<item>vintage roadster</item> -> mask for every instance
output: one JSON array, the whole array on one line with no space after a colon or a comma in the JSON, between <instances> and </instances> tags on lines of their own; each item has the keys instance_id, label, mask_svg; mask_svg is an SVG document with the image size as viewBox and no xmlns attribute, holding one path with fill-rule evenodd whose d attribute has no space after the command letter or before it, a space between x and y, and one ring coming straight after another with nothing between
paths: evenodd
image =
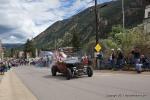
<instances>
[{"instance_id":1,"label":"vintage roadster","mask_svg":"<svg viewBox=\"0 0 150 100\"><path fill-rule=\"evenodd\" d=\"M69 80L74 77L76 76L87 75L88 77L92 77L93 73L93 71L91 67L87 65L82 64L81 59L80 61L78 57L71 57L69 58L68 58L62 62L58 62L58 61L54 64L56 65L53 65L51 69L52 75L52 76L56 76L57 72L60 73L61 73L65 75L67 80Z\"/></svg>"}]
</instances>

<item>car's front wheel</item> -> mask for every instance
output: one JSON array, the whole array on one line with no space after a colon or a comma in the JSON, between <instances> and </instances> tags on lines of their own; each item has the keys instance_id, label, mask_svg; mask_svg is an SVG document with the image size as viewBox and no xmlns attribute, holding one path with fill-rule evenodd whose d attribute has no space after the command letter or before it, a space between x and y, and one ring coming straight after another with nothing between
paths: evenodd
<instances>
[{"instance_id":1,"label":"car's front wheel","mask_svg":"<svg viewBox=\"0 0 150 100\"><path fill-rule=\"evenodd\" d=\"M69 80L72 78L72 74L71 69L67 68L66 79Z\"/></svg>"},{"instance_id":2,"label":"car's front wheel","mask_svg":"<svg viewBox=\"0 0 150 100\"><path fill-rule=\"evenodd\" d=\"M93 75L93 69L91 67L87 67L87 73L88 77L92 77Z\"/></svg>"},{"instance_id":3,"label":"car's front wheel","mask_svg":"<svg viewBox=\"0 0 150 100\"><path fill-rule=\"evenodd\" d=\"M56 76L57 70L57 66L52 66L51 70L52 74L52 76Z\"/></svg>"}]
</instances>

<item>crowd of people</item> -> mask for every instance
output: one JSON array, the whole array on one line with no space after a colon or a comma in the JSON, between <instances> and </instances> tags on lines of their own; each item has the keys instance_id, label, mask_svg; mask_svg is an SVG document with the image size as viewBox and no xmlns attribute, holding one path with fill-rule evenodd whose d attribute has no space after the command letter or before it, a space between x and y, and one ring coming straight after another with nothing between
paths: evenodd
<instances>
[{"instance_id":1,"label":"crowd of people","mask_svg":"<svg viewBox=\"0 0 150 100\"><path fill-rule=\"evenodd\" d=\"M104 57L103 53L101 51L97 56L99 65L97 66L101 66L99 68L103 65L105 69L106 68L118 70L122 70L125 66L129 66L134 68L139 72L140 72L144 69L146 69L150 70L150 59L143 54L141 54L140 49L136 47L136 48L133 49L128 56L125 56L122 50L119 47L117 50L113 49L111 49L111 53L107 61L103 59ZM66 55L64 55L64 53L59 52L61 53L56 52L53 56L49 56L41 57L37 59L31 58L33 59L12 59L0 61L0 74L3 74L12 67L14 67L26 65L34 65L40 67L48 67L52 64L53 60L55 60L62 61L65 57L66 59ZM91 57L84 55L82 58L81 62L85 65L92 65L92 61Z\"/></svg>"},{"instance_id":2,"label":"crowd of people","mask_svg":"<svg viewBox=\"0 0 150 100\"><path fill-rule=\"evenodd\" d=\"M4 75L4 73L8 71L12 66L12 62L5 60L6 61L1 61L0 64L0 75Z\"/></svg>"},{"instance_id":3,"label":"crowd of people","mask_svg":"<svg viewBox=\"0 0 150 100\"><path fill-rule=\"evenodd\" d=\"M98 54L97 55L97 64L98 62L97 66L98 68L96 69L107 69L120 70L124 70L125 68L129 68L126 70L129 70L131 68L136 71L141 72L143 70L150 70L150 62L149 58L145 56L145 55L141 53L140 49L138 47L134 47L136 48L132 49L128 55L124 53L122 49L120 48L116 49L118 50L112 49L111 48L111 53L108 59L106 61L105 53L104 55L102 51ZM85 55L81 57L81 63L85 65L89 65L94 66L93 63L94 65L93 58L92 60L91 56L84 54ZM64 59L63 54L59 53L58 54L56 57L58 60L59 61L60 59L60 61Z\"/></svg>"},{"instance_id":4,"label":"crowd of people","mask_svg":"<svg viewBox=\"0 0 150 100\"><path fill-rule=\"evenodd\" d=\"M140 49L136 47L132 50L131 50L130 54L127 56L125 56L123 52L119 47L115 53L115 50L113 49L111 49L111 54L108 60L110 65L112 69L123 69L125 65L126 66L128 66L126 65L134 67L137 71L141 72L143 68L144 69L150 69L150 61L148 57L147 57L143 54L141 54Z\"/></svg>"},{"instance_id":5,"label":"crowd of people","mask_svg":"<svg viewBox=\"0 0 150 100\"><path fill-rule=\"evenodd\" d=\"M33 65L39 67L49 67L52 62L52 61L51 57L41 57L39 58L35 59L37 58L25 59L13 59L15 58L9 59L5 59L1 61L0 62L0 74L4 74L6 72L12 67L24 66L28 66Z\"/></svg>"},{"instance_id":6,"label":"crowd of people","mask_svg":"<svg viewBox=\"0 0 150 100\"><path fill-rule=\"evenodd\" d=\"M108 62L109 60L112 68L113 69L121 69L125 63L125 59L123 53L119 47L117 50L117 52L116 54L114 49L111 49L111 53L112 52L109 59L108 58Z\"/></svg>"}]
</instances>

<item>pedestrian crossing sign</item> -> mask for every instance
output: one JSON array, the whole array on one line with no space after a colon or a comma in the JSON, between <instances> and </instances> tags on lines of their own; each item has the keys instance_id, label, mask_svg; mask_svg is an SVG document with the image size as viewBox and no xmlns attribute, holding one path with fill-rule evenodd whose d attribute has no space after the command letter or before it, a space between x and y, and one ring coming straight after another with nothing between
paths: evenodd
<instances>
[{"instance_id":1,"label":"pedestrian crossing sign","mask_svg":"<svg viewBox=\"0 0 150 100\"><path fill-rule=\"evenodd\" d=\"M99 43L95 46L95 50L98 52L102 49L101 45Z\"/></svg>"}]
</instances>

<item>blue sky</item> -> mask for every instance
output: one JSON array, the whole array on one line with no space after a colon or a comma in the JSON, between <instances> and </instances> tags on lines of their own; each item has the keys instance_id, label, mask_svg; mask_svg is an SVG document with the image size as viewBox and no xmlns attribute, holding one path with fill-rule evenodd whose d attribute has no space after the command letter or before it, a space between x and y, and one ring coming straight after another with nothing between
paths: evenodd
<instances>
[{"instance_id":1,"label":"blue sky","mask_svg":"<svg viewBox=\"0 0 150 100\"><path fill-rule=\"evenodd\" d=\"M48 27L58 20L62 20L68 18L77 13L89 7L94 5L94 0L0 0L0 39L1 39L3 43L25 43L28 38L30 39L36 36L43 31ZM112 1L110 0L98 0L98 3L104 3L102 2Z\"/></svg>"}]
</instances>

